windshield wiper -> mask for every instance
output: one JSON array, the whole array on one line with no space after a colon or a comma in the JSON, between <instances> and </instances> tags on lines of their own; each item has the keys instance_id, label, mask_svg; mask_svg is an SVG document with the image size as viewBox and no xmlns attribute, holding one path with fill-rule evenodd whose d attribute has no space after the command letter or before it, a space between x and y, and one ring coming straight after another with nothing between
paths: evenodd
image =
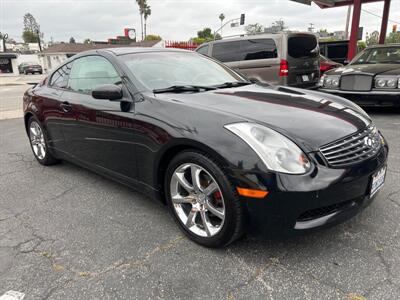
<instances>
[{"instance_id":1,"label":"windshield wiper","mask_svg":"<svg viewBox=\"0 0 400 300\"><path fill-rule=\"evenodd\" d=\"M214 86L214 87L219 88L227 88L238 87L252 84L252 82L248 81L238 81L236 82L226 82L222 84Z\"/></svg>"},{"instance_id":2,"label":"windshield wiper","mask_svg":"<svg viewBox=\"0 0 400 300\"><path fill-rule=\"evenodd\" d=\"M153 93L165 93L172 92L170 93L189 92L198 92L211 90L215 90L217 88L213 87L206 86L188 85L175 85L165 88L155 89L154 88Z\"/></svg>"}]
</instances>

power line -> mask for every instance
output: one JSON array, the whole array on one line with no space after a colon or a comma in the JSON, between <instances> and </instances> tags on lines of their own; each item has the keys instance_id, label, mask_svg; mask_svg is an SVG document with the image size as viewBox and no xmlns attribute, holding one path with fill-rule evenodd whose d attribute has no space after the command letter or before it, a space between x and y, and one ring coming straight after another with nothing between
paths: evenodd
<instances>
[{"instance_id":1,"label":"power line","mask_svg":"<svg viewBox=\"0 0 400 300\"><path fill-rule=\"evenodd\" d=\"M379 18L382 19L383 17L379 15L364 9L361 9L362 11L374 16ZM395 21L390 19L387 20L393 23L400 24L400 22Z\"/></svg>"}]
</instances>

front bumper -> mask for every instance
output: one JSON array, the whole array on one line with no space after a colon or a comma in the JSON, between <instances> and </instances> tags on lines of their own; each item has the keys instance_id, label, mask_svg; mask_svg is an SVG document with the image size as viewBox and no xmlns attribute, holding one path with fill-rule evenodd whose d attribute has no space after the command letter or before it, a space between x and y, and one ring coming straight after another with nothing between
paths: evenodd
<instances>
[{"instance_id":1,"label":"front bumper","mask_svg":"<svg viewBox=\"0 0 400 300\"><path fill-rule=\"evenodd\" d=\"M336 95L347 99L352 101L361 106L393 106L400 107L400 92L382 91L357 92L353 91L345 91L329 89L321 88L320 87L319 91L327 93Z\"/></svg>"},{"instance_id":2,"label":"front bumper","mask_svg":"<svg viewBox=\"0 0 400 300\"><path fill-rule=\"evenodd\" d=\"M288 175L282 174L276 175L275 180L269 180L268 188L270 192L268 196L263 199L242 198L242 202L246 212L247 232L251 235L265 236L269 237L290 235L302 233L337 224L350 218L370 204L375 197L369 197L372 175L378 170L386 165L388 150L386 144L375 157L346 169L335 169L319 166L309 175Z\"/></svg>"}]
</instances>

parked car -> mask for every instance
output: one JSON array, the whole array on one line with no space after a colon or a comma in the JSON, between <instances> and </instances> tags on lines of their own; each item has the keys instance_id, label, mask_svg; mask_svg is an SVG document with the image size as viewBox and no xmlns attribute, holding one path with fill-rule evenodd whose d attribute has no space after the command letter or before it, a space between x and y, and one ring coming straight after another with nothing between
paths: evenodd
<instances>
[{"instance_id":1,"label":"parked car","mask_svg":"<svg viewBox=\"0 0 400 300\"><path fill-rule=\"evenodd\" d=\"M333 61L329 59L322 55L320 55L320 73L321 75L325 73L326 71L340 67L343 67L343 65L339 63Z\"/></svg>"},{"instance_id":2,"label":"parked car","mask_svg":"<svg viewBox=\"0 0 400 300\"><path fill-rule=\"evenodd\" d=\"M22 63L18 66L19 74L33 74L37 73L38 74L42 74L43 72L41 65L37 64L39 63L29 62L25 62L23 63Z\"/></svg>"},{"instance_id":3,"label":"parked car","mask_svg":"<svg viewBox=\"0 0 400 300\"><path fill-rule=\"evenodd\" d=\"M197 52L217 59L250 78L266 83L306 88L312 88L317 86L319 78L319 53L318 42L315 35L307 33L279 33L275 34L265 34L244 36L236 38L219 40L210 42L203 44L196 49Z\"/></svg>"},{"instance_id":4,"label":"parked car","mask_svg":"<svg viewBox=\"0 0 400 300\"><path fill-rule=\"evenodd\" d=\"M320 84L320 90L324 92L341 96L353 101L362 106L395 106L400 107L400 44L390 44L388 45L376 45L367 48L356 56L347 66L335 69L327 72L321 77Z\"/></svg>"},{"instance_id":5,"label":"parked car","mask_svg":"<svg viewBox=\"0 0 400 300\"><path fill-rule=\"evenodd\" d=\"M39 84L25 93L23 100L24 120L33 153L39 163L48 165L67 160L137 189L166 203L182 231L195 242L208 247L219 247L231 243L243 234L293 234L333 225L350 218L369 204L384 183L388 148L385 140L367 114L351 101L318 92L288 87L253 84L225 65L195 52L175 49L123 48L112 48L102 50L83 52L69 59Z\"/></svg>"}]
</instances>

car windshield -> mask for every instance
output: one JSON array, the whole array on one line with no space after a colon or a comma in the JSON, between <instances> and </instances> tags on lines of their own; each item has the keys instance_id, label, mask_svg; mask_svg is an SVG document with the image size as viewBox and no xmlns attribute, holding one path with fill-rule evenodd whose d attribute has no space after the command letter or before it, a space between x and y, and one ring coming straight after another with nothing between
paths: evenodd
<instances>
[{"instance_id":1,"label":"car windshield","mask_svg":"<svg viewBox=\"0 0 400 300\"><path fill-rule=\"evenodd\" d=\"M356 57L354 59L350 64L367 64L390 63L400 63L400 47L381 47L383 48L368 49L362 52Z\"/></svg>"},{"instance_id":2,"label":"car windshield","mask_svg":"<svg viewBox=\"0 0 400 300\"><path fill-rule=\"evenodd\" d=\"M138 81L150 90L156 90L179 86L196 86L211 87L226 84L224 83L246 82L246 79L241 76L227 67L212 60L196 53L182 52L156 52L142 53L123 55L120 58L132 72Z\"/></svg>"}]
</instances>

